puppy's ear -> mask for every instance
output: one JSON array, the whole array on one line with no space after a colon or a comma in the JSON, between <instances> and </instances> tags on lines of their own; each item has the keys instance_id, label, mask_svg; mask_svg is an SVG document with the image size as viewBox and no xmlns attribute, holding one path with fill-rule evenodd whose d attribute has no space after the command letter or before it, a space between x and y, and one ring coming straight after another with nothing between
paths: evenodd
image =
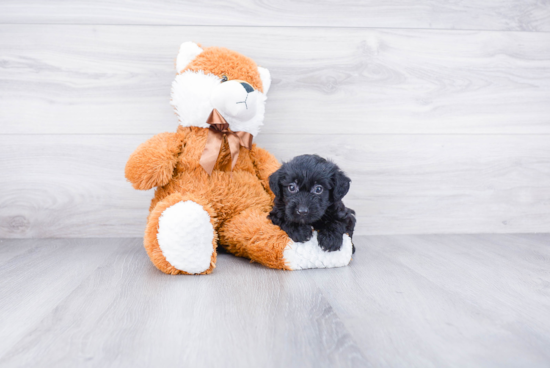
<instances>
[{"instance_id":1,"label":"puppy's ear","mask_svg":"<svg viewBox=\"0 0 550 368\"><path fill-rule=\"evenodd\" d=\"M338 169L333 175L332 178L333 189L332 190L333 202L337 202L343 199L343 198L348 192L350 188L351 179L345 175L342 171Z\"/></svg>"},{"instance_id":2,"label":"puppy's ear","mask_svg":"<svg viewBox=\"0 0 550 368\"><path fill-rule=\"evenodd\" d=\"M270 175L269 180L269 184L271 191L276 195L274 196L278 197L281 195L281 191L280 184L281 168Z\"/></svg>"}]
</instances>

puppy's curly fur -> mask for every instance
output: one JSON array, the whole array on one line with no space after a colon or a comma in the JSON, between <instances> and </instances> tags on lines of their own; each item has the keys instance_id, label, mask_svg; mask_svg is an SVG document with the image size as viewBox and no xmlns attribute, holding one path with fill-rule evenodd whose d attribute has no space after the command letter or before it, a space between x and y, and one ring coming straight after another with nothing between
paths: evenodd
<instances>
[{"instance_id":1,"label":"puppy's curly fur","mask_svg":"<svg viewBox=\"0 0 550 368\"><path fill-rule=\"evenodd\" d=\"M270 188L275 195L274 206L268 217L272 222L286 232L291 239L296 242L303 242L309 240L312 236L312 228L318 232L318 242L321 248L326 251L337 251L342 247L343 235L345 233L352 237L355 225L355 211L344 206L342 199L349 190L351 180L339 169L337 165L317 155L301 155L282 165L280 169L273 173L269 179Z\"/></svg>"}]
</instances>

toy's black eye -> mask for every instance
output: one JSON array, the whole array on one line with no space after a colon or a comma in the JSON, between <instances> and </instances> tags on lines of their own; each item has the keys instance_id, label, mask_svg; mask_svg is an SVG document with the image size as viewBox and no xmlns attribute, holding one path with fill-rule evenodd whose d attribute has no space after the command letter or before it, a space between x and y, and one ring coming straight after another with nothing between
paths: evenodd
<instances>
[{"instance_id":1,"label":"toy's black eye","mask_svg":"<svg viewBox=\"0 0 550 368\"><path fill-rule=\"evenodd\" d=\"M292 193L294 193L298 192L299 189L297 185L293 183L288 186L288 191Z\"/></svg>"},{"instance_id":2,"label":"toy's black eye","mask_svg":"<svg viewBox=\"0 0 550 368\"><path fill-rule=\"evenodd\" d=\"M225 75L223 75L221 81L222 83L228 81L228 77Z\"/></svg>"},{"instance_id":3,"label":"toy's black eye","mask_svg":"<svg viewBox=\"0 0 550 368\"><path fill-rule=\"evenodd\" d=\"M323 192L324 188L320 185L316 185L312 190L313 193L317 194L321 194Z\"/></svg>"}]
</instances>

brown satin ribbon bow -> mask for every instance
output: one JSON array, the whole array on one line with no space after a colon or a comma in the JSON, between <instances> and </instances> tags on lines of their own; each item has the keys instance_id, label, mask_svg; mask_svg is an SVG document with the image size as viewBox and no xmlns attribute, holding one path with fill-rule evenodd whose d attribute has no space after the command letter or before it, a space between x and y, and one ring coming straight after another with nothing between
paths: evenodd
<instances>
[{"instance_id":1,"label":"brown satin ribbon bow","mask_svg":"<svg viewBox=\"0 0 550 368\"><path fill-rule=\"evenodd\" d=\"M200 160L200 164L210 176L215 165L221 149L223 141L223 137L226 135L232 159L231 170L233 170L238 158L240 146L250 149L252 148L253 135L247 132L234 132L229 129L229 125L226 121L216 109L213 109L206 122L210 125L205 147Z\"/></svg>"}]
</instances>

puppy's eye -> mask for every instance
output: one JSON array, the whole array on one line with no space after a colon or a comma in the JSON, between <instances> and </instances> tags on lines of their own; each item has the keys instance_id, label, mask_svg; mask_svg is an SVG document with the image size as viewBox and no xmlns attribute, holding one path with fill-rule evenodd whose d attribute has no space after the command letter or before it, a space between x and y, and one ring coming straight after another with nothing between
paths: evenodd
<instances>
[{"instance_id":1,"label":"puppy's eye","mask_svg":"<svg viewBox=\"0 0 550 368\"><path fill-rule=\"evenodd\" d=\"M316 185L312 190L313 193L317 194L321 194L323 192L324 188L320 185Z\"/></svg>"},{"instance_id":2,"label":"puppy's eye","mask_svg":"<svg viewBox=\"0 0 550 368\"><path fill-rule=\"evenodd\" d=\"M222 83L228 81L228 77L226 75L222 75L221 83L222 81Z\"/></svg>"},{"instance_id":3,"label":"puppy's eye","mask_svg":"<svg viewBox=\"0 0 550 368\"><path fill-rule=\"evenodd\" d=\"M295 184L290 184L288 187L288 191L292 193L294 193L298 192L298 186Z\"/></svg>"}]
</instances>

